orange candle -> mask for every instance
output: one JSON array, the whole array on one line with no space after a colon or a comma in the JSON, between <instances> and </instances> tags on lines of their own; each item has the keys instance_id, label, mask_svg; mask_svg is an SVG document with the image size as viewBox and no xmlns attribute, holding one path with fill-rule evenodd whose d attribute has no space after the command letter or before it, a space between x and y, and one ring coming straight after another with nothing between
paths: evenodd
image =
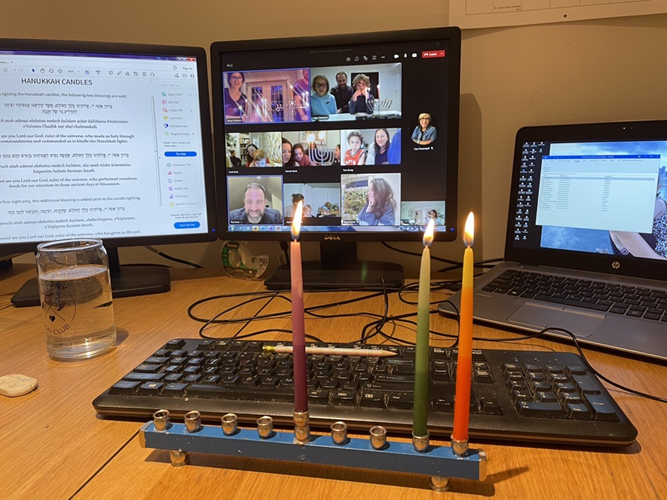
<instances>
[{"instance_id":1,"label":"orange candle","mask_svg":"<svg viewBox=\"0 0 667 500\"><path fill-rule=\"evenodd\" d=\"M468 438L472 365L473 295L474 259L472 247L474 236L474 216L472 212L468 216L465 226L463 240L466 246L463 262L463 272L460 307L459 340L456 381L456 385L453 432L451 441L467 444Z\"/></svg>"}]
</instances>

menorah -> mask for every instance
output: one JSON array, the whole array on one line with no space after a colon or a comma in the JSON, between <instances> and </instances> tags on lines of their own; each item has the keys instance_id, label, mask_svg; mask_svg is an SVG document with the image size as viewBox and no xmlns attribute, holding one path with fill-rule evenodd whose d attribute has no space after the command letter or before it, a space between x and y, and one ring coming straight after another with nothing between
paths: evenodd
<instances>
[{"instance_id":1,"label":"menorah","mask_svg":"<svg viewBox=\"0 0 667 500\"><path fill-rule=\"evenodd\" d=\"M308 149L308 154L311 160L312 161L319 165L329 165L333 163L334 155L334 150L329 148L323 149L313 148Z\"/></svg>"}]
</instances>

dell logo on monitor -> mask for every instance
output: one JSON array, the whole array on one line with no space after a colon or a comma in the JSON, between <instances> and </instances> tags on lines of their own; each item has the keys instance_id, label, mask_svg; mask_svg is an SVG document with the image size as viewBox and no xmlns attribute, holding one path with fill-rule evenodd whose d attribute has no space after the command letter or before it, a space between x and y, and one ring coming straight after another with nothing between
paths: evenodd
<instances>
[{"instance_id":1,"label":"dell logo on monitor","mask_svg":"<svg viewBox=\"0 0 667 500\"><path fill-rule=\"evenodd\" d=\"M334 241L338 241L341 239L340 236L328 234L329 235L325 235L324 238L325 240Z\"/></svg>"}]
</instances>

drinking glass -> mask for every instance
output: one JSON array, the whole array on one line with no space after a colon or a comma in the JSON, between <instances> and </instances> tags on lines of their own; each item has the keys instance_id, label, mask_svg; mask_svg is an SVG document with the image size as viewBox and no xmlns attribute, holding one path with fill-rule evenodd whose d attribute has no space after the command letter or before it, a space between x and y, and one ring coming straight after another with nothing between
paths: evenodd
<instances>
[{"instance_id":1,"label":"drinking glass","mask_svg":"<svg viewBox=\"0 0 667 500\"><path fill-rule=\"evenodd\" d=\"M44 243L38 245L36 259L40 298L47 339L47 348L51 358L59 360L72 360L90 358L106 351L116 344L116 329L114 321L113 303L107 253L100 239L73 239Z\"/></svg>"}]
</instances>

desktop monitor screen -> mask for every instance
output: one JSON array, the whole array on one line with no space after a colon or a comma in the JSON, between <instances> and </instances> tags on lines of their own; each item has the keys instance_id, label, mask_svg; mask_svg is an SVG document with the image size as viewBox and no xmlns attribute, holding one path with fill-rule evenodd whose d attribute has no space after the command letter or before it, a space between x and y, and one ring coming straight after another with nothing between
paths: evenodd
<instances>
[{"instance_id":1,"label":"desktop monitor screen","mask_svg":"<svg viewBox=\"0 0 667 500\"><path fill-rule=\"evenodd\" d=\"M436 219L436 239L454 241L457 232L456 201L457 186L460 56L460 31L455 27L428 30L249 41L218 42L211 45L214 132L220 228L225 239L258 240L291 240L290 228L296 203L301 200L304 208L300 239L322 241L419 241L430 218Z\"/></svg>"},{"instance_id":2,"label":"desktop monitor screen","mask_svg":"<svg viewBox=\"0 0 667 500\"><path fill-rule=\"evenodd\" d=\"M34 251L40 242L81 237L100 237L117 262L116 247L171 243L211 241L217 238L215 216L215 195L205 50L201 48L52 41L0 40L0 255Z\"/></svg>"}]
</instances>

